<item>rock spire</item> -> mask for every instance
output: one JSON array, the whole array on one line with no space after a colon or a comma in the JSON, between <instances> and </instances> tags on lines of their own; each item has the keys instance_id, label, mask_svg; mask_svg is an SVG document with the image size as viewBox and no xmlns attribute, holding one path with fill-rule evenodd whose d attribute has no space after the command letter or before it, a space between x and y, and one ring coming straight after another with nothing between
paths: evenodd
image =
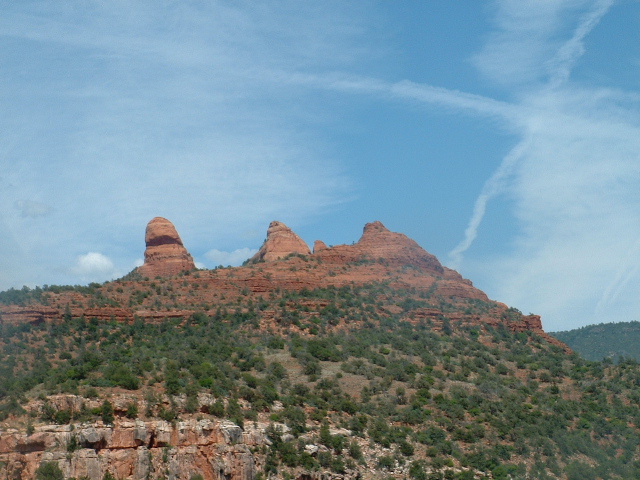
<instances>
[{"instance_id":1,"label":"rock spire","mask_svg":"<svg viewBox=\"0 0 640 480\"><path fill-rule=\"evenodd\" d=\"M155 217L147 224L145 235L145 241L146 245L144 265L138 268L138 273L151 278L158 276L169 276L178 274L178 273L195 269L195 265L193 259L184 246L181 239L172 223L167 219L160 217Z\"/></svg>"}]
</instances>

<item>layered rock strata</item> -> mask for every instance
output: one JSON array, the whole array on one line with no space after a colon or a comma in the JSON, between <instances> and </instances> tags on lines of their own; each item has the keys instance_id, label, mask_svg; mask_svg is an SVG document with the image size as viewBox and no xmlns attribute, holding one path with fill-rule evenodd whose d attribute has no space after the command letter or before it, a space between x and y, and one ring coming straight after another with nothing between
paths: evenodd
<instances>
[{"instance_id":1,"label":"layered rock strata","mask_svg":"<svg viewBox=\"0 0 640 480\"><path fill-rule=\"evenodd\" d=\"M149 222L146 228L145 238L146 248L144 255L144 265L138 268L138 274L152 278L159 276L163 277L175 275L179 273L195 269L195 265L193 259L184 246L181 239L172 223L167 219L160 217L156 217Z\"/></svg>"},{"instance_id":2,"label":"layered rock strata","mask_svg":"<svg viewBox=\"0 0 640 480\"><path fill-rule=\"evenodd\" d=\"M147 421L117 419L114 425L105 425L101 422L71 425L45 425L36 427L34 433L21 433L16 430L0 431L0 471L2 478L33 479L38 467L45 462L53 462L57 464L66 478L88 478L92 480L101 480L107 472L120 479L171 478L177 480L187 480L199 474L205 480L253 480L256 472L256 461L250 449L264 443L261 433L247 434L230 421L216 421L209 419L192 419L171 424L162 420ZM72 443L77 446L74 450L67 447Z\"/></svg>"}]
</instances>

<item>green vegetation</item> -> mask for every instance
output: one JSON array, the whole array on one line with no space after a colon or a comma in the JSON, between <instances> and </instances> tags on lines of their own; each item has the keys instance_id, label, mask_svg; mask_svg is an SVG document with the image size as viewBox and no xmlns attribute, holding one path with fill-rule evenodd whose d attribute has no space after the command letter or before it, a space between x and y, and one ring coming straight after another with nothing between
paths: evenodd
<instances>
[{"instance_id":1,"label":"green vegetation","mask_svg":"<svg viewBox=\"0 0 640 480\"><path fill-rule=\"evenodd\" d=\"M45 462L40 465L36 471L36 480L64 480L64 476L62 472L57 463L53 462Z\"/></svg>"},{"instance_id":2,"label":"green vegetation","mask_svg":"<svg viewBox=\"0 0 640 480\"><path fill-rule=\"evenodd\" d=\"M304 470L329 470L337 473L374 467L388 473L403 465L411 478L487 478L500 479L587 478L630 479L640 477L640 392L640 368L635 361L595 362L565 353L534 334L455 321L446 315L462 310L475 314L485 313L492 305L478 301L455 302L410 291L393 290L386 283L279 293L266 300L244 295L217 304L212 315L197 313L189 317L146 323L138 319L130 324L73 317L54 324L0 325L0 419L25 415L29 398L69 392L100 400L101 408L76 412L58 411L45 401L39 421L63 424L94 419L111 425L118 414L132 418L162 418L171 422L194 414L228 418L241 426L259 419L273 422L266 432L272 444L255 452L264 458L262 476ZM138 393L146 400L146 409L130 404L125 412L116 412L108 397L114 387ZM42 464L37 478L57 478L54 464ZM443 312L439 317L413 318L413 314L429 307ZM214 399L210 405L198 405L198 393L209 393ZM157 397L160 390L171 400L168 409ZM305 448L310 442L322 448L312 454ZM66 447L71 453L77 446L74 436ZM266 327L257 328L264 316L272 322ZM515 322L521 314L514 309L508 312ZM384 453L373 456L367 452L382 448Z\"/></svg>"},{"instance_id":3,"label":"green vegetation","mask_svg":"<svg viewBox=\"0 0 640 480\"><path fill-rule=\"evenodd\" d=\"M573 330L552 333L553 336L566 344L585 359L597 361L605 359L616 361L623 359L631 359L640 360L640 321L592 325Z\"/></svg>"}]
</instances>

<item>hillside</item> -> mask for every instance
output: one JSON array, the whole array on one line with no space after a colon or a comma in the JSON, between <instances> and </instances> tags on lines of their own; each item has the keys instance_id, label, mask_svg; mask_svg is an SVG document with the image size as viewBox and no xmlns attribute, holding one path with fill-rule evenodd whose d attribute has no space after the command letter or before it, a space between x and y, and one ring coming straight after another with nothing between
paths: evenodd
<instances>
[{"instance_id":1,"label":"hillside","mask_svg":"<svg viewBox=\"0 0 640 480\"><path fill-rule=\"evenodd\" d=\"M163 219L154 219L147 227L145 265L120 280L83 287L47 286L0 292L0 475L6 478L234 479L469 479L494 478L632 479L640 477L640 396L636 387L640 374L636 363L606 364L583 360L542 330L539 318L492 300L407 237L387 230L379 221L366 225L361 239L354 244L329 247L317 241L312 252L287 226L273 221L262 249L242 267L195 270L175 229Z\"/></svg>"},{"instance_id":2,"label":"hillside","mask_svg":"<svg viewBox=\"0 0 640 480\"><path fill-rule=\"evenodd\" d=\"M554 332L551 335L566 344L585 359L599 361L604 359L617 360L621 358L640 360L640 322L626 322L592 325L568 331Z\"/></svg>"}]
</instances>

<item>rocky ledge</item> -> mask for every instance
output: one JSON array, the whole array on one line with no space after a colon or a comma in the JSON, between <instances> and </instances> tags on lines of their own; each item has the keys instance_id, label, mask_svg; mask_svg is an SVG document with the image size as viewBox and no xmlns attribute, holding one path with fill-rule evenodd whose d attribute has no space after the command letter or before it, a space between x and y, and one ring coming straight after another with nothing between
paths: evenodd
<instances>
[{"instance_id":1,"label":"rocky ledge","mask_svg":"<svg viewBox=\"0 0 640 480\"><path fill-rule=\"evenodd\" d=\"M189 479L198 474L205 480L222 479L253 480L256 470L256 462L251 448L264 444L265 440L261 432L244 431L235 424L226 420L192 419L171 423L161 420L146 421L138 420L116 419L113 425L106 425L101 422L65 425L45 425L39 426L26 433L15 430L0 431L0 473L3 478L33 479L39 466L45 462L55 462L63 473L65 478L88 478L92 480L102 480L107 472L119 479L171 478L176 480Z\"/></svg>"}]
</instances>

